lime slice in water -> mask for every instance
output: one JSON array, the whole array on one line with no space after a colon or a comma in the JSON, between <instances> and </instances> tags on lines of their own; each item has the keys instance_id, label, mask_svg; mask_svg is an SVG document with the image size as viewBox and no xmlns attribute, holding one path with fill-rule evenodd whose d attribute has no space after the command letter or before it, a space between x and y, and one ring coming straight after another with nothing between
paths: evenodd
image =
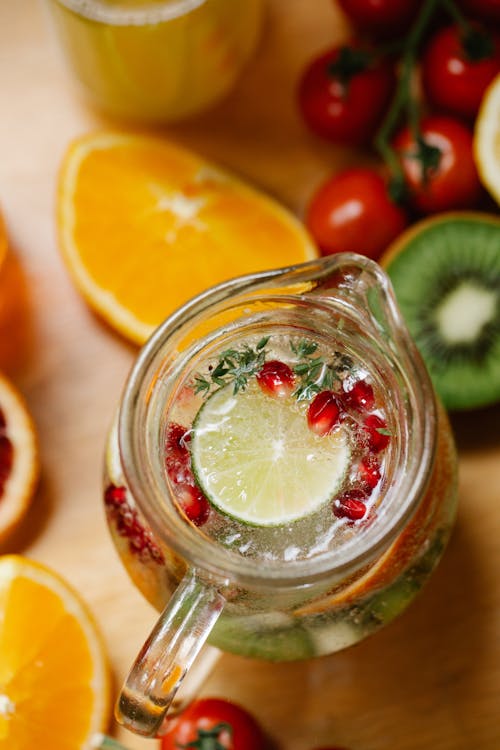
<instances>
[{"instance_id":1,"label":"lime slice in water","mask_svg":"<svg viewBox=\"0 0 500 750\"><path fill-rule=\"evenodd\" d=\"M251 382L246 390L234 395L232 385L222 388L209 397L200 410L194 424L191 442L192 462L196 479L211 503L224 513L246 523L261 526L279 525L299 519L316 511L336 494L348 469L350 454L346 434L341 427L327 436L319 437L308 428L306 415L307 404L297 402L294 398L276 398L263 393L256 382Z\"/></svg>"}]
</instances>

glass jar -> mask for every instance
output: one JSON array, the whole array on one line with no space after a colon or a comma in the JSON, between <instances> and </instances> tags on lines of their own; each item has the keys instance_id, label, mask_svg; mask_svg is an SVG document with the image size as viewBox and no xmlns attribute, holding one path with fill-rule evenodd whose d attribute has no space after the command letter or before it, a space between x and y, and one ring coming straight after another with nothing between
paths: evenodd
<instances>
[{"instance_id":1,"label":"glass jar","mask_svg":"<svg viewBox=\"0 0 500 750\"><path fill-rule=\"evenodd\" d=\"M180 683L206 641L220 649L247 656L278 661L321 656L348 647L388 623L409 604L425 583L443 553L453 521L456 503L456 458L451 431L444 411L436 400L429 376L401 318L387 276L374 262L356 255L343 254L280 270L250 275L221 284L190 301L164 322L141 352L129 378L108 443L104 501L111 534L126 569L143 595L164 614L137 660L120 698L118 712L126 726L147 736L157 733ZM165 464L167 426L179 404L189 412L200 367L216 353L250 340L268 341L277 331L296 340L321 342L322 351L332 351L339 362L359 362L384 409L388 435L383 474L378 480L375 500L369 514L359 522L346 519L339 542L315 544L296 522L265 530L249 525L246 538L266 538L270 547L282 545L282 553L260 559L257 544L235 546L220 541L180 512Z\"/></svg>"},{"instance_id":2,"label":"glass jar","mask_svg":"<svg viewBox=\"0 0 500 750\"><path fill-rule=\"evenodd\" d=\"M74 75L92 101L109 114L135 121L150 122L170 122L190 116L206 108L229 92L255 48L262 20L263 0L127 0L49 0L49 5L63 52Z\"/></svg>"}]
</instances>

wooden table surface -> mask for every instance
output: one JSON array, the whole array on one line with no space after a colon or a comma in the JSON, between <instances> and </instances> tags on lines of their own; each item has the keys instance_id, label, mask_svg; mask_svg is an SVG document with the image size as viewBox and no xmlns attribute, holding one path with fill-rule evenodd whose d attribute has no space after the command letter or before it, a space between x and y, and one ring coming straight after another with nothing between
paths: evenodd
<instances>
[{"instance_id":1,"label":"wooden table surface","mask_svg":"<svg viewBox=\"0 0 500 750\"><path fill-rule=\"evenodd\" d=\"M136 351L91 314L71 284L56 248L54 213L55 176L66 146L74 136L111 125L80 101L61 65L42 6L35 0L1 1L0 17L0 197L17 263L3 270L0 292L0 368L10 374L25 394L39 427L43 475L30 517L8 548L52 565L83 593L105 635L117 685L156 617L130 583L115 554L105 526L100 497L101 462L105 437L117 396ZM499 408L453 418L460 452L460 506L458 523L445 558L423 594L398 621L350 651L304 663L272 665L224 655L203 692L233 697L249 707L288 750L335 744L359 750L497 750L500 746L500 469ZM321 143L306 133L297 116L293 97L296 78L307 59L346 34L346 26L330 0L270 0L266 29L259 52L233 94L215 110L193 122L170 129L169 135L240 173L300 214L315 185L333 169L352 162L355 152ZM157 744L116 731L130 748L155 748Z\"/></svg>"}]
</instances>

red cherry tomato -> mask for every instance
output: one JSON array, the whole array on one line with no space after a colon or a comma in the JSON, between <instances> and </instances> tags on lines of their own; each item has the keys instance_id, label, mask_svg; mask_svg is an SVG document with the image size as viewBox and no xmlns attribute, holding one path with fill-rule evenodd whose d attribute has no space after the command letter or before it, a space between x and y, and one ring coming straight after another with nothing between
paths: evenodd
<instances>
[{"instance_id":1,"label":"red cherry tomato","mask_svg":"<svg viewBox=\"0 0 500 750\"><path fill-rule=\"evenodd\" d=\"M177 750L199 740L202 748L203 734L212 733L214 748L217 740L218 744L227 750L263 750L266 746L266 739L261 729L254 718L244 709L238 705L222 699L212 698L204 698L195 701L170 722L168 732L163 736L161 746L162 750Z\"/></svg>"},{"instance_id":2,"label":"red cherry tomato","mask_svg":"<svg viewBox=\"0 0 500 750\"><path fill-rule=\"evenodd\" d=\"M500 71L500 39L482 31L474 29L469 34L464 36L458 27L453 25L440 30L431 40L423 57L422 72L423 86L428 99L436 106L457 114L472 118L476 115L483 95L489 84Z\"/></svg>"},{"instance_id":3,"label":"red cherry tomato","mask_svg":"<svg viewBox=\"0 0 500 750\"><path fill-rule=\"evenodd\" d=\"M386 60L376 59L374 53L355 45L333 48L314 60L306 69L299 86L299 105L305 121L312 131L334 142L355 145L360 145L369 143L382 119L395 87L396 79L393 65Z\"/></svg>"},{"instance_id":4,"label":"red cherry tomato","mask_svg":"<svg viewBox=\"0 0 500 750\"><path fill-rule=\"evenodd\" d=\"M488 21L500 23L500 0L461 0L460 4L462 8L473 16Z\"/></svg>"},{"instance_id":5,"label":"red cherry tomato","mask_svg":"<svg viewBox=\"0 0 500 750\"><path fill-rule=\"evenodd\" d=\"M349 18L360 30L383 37L391 37L407 28L415 16L421 4L420 0L339 0L340 6Z\"/></svg>"},{"instance_id":6,"label":"red cherry tomato","mask_svg":"<svg viewBox=\"0 0 500 750\"><path fill-rule=\"evenodd\" d=\"M374 259L378 258L392 240L403 230L407 222L405 212L392 201L388 194L386 185L382 177L372 170L364 168L353 168L339 173L322 185L314 196L308 210L306 222L323 255L341 252L358 252Z\"/></svg>"},{"instance_id":7,"label":"red cherry tomato","mask_svg":"<svg viewBox=\"0 0 500 750\"><path fill-rule=\"evenodd\" d=\"M430 213L452 209L471 208L476 204L480 194L480 185L472 153L472 135L469 129L460 122L450 117L440 116L429 116L421 121L421 141L417 144L409 127L403 128L397 135L394 141L394 146L400 156L406 182L411 194L411 201L415 208L424 213Z\"/></svg>"}]
</instances>

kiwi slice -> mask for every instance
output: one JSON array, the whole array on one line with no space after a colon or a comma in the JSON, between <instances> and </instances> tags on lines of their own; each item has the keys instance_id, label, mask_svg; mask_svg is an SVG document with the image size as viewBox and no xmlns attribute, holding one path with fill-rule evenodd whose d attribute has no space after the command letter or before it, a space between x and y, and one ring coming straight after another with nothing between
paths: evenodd
<instances>
[{"instance_id":1,"label":"kiwi slice","mask_svg":"<svg viewBox=\"0 0 500 750\"><path fill-rule=\"evenodd\" d=\"M270 612L252 615L240 616L227 616L225 611L216 624L213 632L208 639L211 644L225 651L234 653L244 656L271 661L288 661L304 659L314 655L314 646L310 635L297 619L290 615L280 612Z\"/></svg>"},{"instance_id":2,"label":"kiwi slice","mask_svg":"<svg viewBox=\"0 0 500 750\"><path fill-rule=\"evenodd\" d=\"M436 389L446 407L452 411L482 407L500 400L500 219L486 214L465 212L446 214L420 222L399 237L381 260L391 279L402 314L425 361Z\"/></svg>"}]
</instances>

